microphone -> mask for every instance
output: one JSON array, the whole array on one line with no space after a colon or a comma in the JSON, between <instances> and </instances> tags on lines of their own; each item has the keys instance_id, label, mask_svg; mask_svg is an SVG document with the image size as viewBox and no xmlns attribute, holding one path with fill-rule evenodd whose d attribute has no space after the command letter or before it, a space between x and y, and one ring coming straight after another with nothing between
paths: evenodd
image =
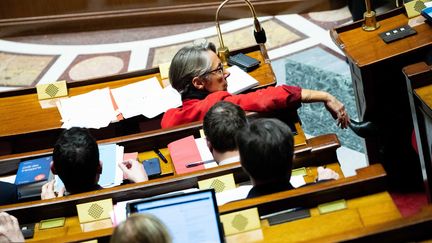
<instances>
[{"instance_id":1,"label":"microphone","mask_svg":"<svg viewBox=\"0 0 432 243\"><path fill-rule=\"evenodd\" d=\"M267 51L264 45L267 39L266 36L265 31L261 26L258 20L255 10L253 6L249 0L244 0L249 7L254 19L254 36L256 41L260 46L262 52L266 61L269 60L267 53ZM224 5L230 1L231 0L226 0L221 3L216 12L216 28L220 46L218 49L218 55L221 60L226 65L230 54L229 53L229 48L224 45L224 41L223 40L219 22L219 14Z\"/></svg>"}]
</instances>

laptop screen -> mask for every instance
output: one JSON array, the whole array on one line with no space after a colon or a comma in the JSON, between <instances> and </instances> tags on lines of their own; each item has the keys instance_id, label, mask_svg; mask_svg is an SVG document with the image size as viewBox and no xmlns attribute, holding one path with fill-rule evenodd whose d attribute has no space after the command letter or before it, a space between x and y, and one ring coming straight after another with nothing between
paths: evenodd
<instances>
[{"instance_id":1,"label":"laptop screen","mask_svg":"<svg viewBox=\"0 0 432 243\"><path fill-rule=\"evenodd\" d=\"M128 204L128 209L130 213L144 213L151 214L157 217L166 225L174 243L181 242L223 242L223 235L218 210L216 203L214 190L203 190L195 192L180 194L176 194L172 196L146 199L134 202Z\"/></svg>"}]
</instances>

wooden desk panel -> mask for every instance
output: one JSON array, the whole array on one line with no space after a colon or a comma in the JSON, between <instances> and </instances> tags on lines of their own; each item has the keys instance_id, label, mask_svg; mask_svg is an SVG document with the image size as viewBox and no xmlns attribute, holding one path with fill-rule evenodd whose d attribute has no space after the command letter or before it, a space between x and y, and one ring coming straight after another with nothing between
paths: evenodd
<instances>
[{"instance_id":1,"label":"wooden desk panel","mask_svg":"<svg viewBox=\"0 0 432 243\"><path fill-rule=\"evenodd\" d=\"M370 121L378 127L378 131L365 139L366 152L369 163L383 163L388 173L391 186L396 189L408 189L412 187L421 188L421 179L418 157L412 148L410 141L413 124L411 118L405 79L401 69L410 64L425 60L428 53L432 47L432 27L426 23L413 27L418 33L415 35L387 44L380 38L378 34L409 23L404 8L399 8L376 18L382 27L372 32L363 31L361 27L363 20L347 25L336 28L331 31L331 36L333 40L345 54L349 62L359 116L359 121ZM408 177L409 183L402 182L399 178Z\"/></svg>"},{"instance_id":2,"label":"wooden desk panel","mask_svg":"<svg viewBox=\"0 0 432 243\"><path fill-rule=\"evenodd\" d=\"M315 240L318 242L362 242L419 242L423 241L428 242L432 239L432 233L430 229L432 229L432 206L428 205L415 215L404 218L400 218L388 221L378 224L371 225L361 228L329 236L325 236Z\"/></svg>"},{"instance_id":3,"label":"wooden desk panel","mask_svg":"<svg viewBox=\"0 0 432 243\"><path fill-rule=\"evenodd\" d=\"M154 147L161 148L165 148L171 142L191 135L197 138L200 137L200 131L202 128L202 122L193 122L188 124L166 129L162 129L131 135L117 137L98 141L99 144L106 144L115 143L125 148L124 152L143 152L152 150ZM330 134L318 136L306 141L304 133L299 124L296 124L298 133L295 137L295 148L296 160L299 166L306 166L317 163L317 159L311 158L308 154L312 153L319 154L322 161L326 161L336 160L336 154L326 152L327 149L335 149L340 147L340 143L335 134ZM8 175L16 172L18 168L20 161L34 158L38 156L46 156L52 154L52 148L48 149L36 150L29 152L11 154L0 156L0 175ZM33 141L36 143L39 141Z\"/></svg>"},{"instance_id":4,"label":"wooden desk panel","mask_svg":"<svg viewBox=\"0 0 432 243\"><path fill-rule=\"evenodd\" d=\"M387 192L383 192L375 194L347 200L347 209L333 212L328 214L320 215L317 208L310 209L311 217L281 224L270 226L267 220L261 220L261 229L257 230L258 232L246 232L231 236L226 237L227 242L289 242L308 241L325 236L356 229L360 229L370 225L380 224L379 223L401 218L400 213ZM257 233L261 231L261 234Z\"/></svg>"},{"instance_id":5,"label":"wooden desk panel","mask_svg":"<svg viewBox=\"0 0 432 243\"><path fill-rule=\"evenodd\" d=\"M49 239L47 238L51 230L47 230L39 231L36 229L34 241L42 239L56 241L79 241L96 238L107 237L112 233L110 229L96 230L91 232L83 233L79 227L76 216L72 214L68 219L63 230L56 229L52 229L52 237ZM362 171L359 176L355 176L349 180L350 187L354 189L356 187L363 187L364 179L376 180L377 177L386 176L382 172L382 167L379 165L375 165L370 168ZM322 193L319 191L323 188L316 189L318 188L314 186L306 187L308 193L315 194L323 198L324 202L335 200L341 197L347 198L351 196L344 194L336 190L331 190L332 197L325 197L326 193ZM370 202L365 199L352 204L348 204L349 208L354 207L362 207L371 206ZM302 195L305 188L300 188L281 193L292 192L286 196L292 195L292 193ZM336 181L340 185L347 185L347 178ZM368 190L363 190L363 194L367 194L369 192L374 191L380 187L376 187ZM304 204L305 199L301 197L297 199L297 203ZM320 184L326 188L332 183L326 182ZM271 231L271 238L277 239L276 233ZM312 210L312 216L317 218L318 214L316 211ZM319 201L312 201L311 203L312 207L315 207ZM361 212L357 214L363 217L367 217L368 215ZM223 212L226 205L219 207L219 211ZM332 222L342 222L339 220L335 220ZM272 198L273 194L266 196ZM264 221L263 228L267 225ZM337 169L336 165L330 165ZM247 204L249 200L243 200ZM349 217L357 215L352 214ZM316 171L316 168L312 169ZM353 219L347 218L347 219L351 220Z\"/></svg>"},{"instance_id":6,"label":"wooden desk panel","mask_svg":"<svg viewBox=\"0 0 432 243\"><path fill-rule=\"evenodd\" d=\"M151 196L178 190L189 189L187 188L197 187L199 180L207 179L213 177L233 173L236 181L238 183L248 180L248 176L244 172L239 163L234 163L213 168L185 174L168 176L161 178L153 179L146 182L124 185L116 187L72 195L60 198L13 204L5 206L0 206L0 210L11 211L22 221L20 223L36 221L42 218L50 218L62 216L69 216L75 214L75 205L81 203L110 198L112 198L114 203L126 200ZM340 145L335 135L318 138L322 141L327 141L324 148L318 149L319 145L313 147L299 159L295 159L293 164L295 169L301 166L312 166L313 162L317 165L321 165L337 161L336 154L336 150ZM329 140L334 140L334 145L329 147ZM323 158L333 158L333 160L323 160ZM42 216L38 214L43 211L46 213ZM382 171L377 173L381 175Z\"/></svg>"},{"instance_id":7,"label":"wooden desk panel","mask_svg":"<svg viewBox=\"0 0 432 243\"><path fill-rule=\"evenodd\" d=\"M428 201L432 203L432 67L424 63L418 63L405 67L403 71L406 77L406 84L407 86L411 112L411 116L413 121L417 147L421 170L423 179L423 183L428 197Z\"/></svg>"}]
</instances>

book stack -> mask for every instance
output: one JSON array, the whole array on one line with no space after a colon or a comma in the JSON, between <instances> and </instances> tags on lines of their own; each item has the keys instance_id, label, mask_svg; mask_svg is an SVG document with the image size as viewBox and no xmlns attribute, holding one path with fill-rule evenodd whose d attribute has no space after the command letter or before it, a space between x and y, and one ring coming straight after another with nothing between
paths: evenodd
<instances>
[{"instance_id":1,"label":"book stack","mask_svg":"<svg viewBox=\"0 0 432 243\"><path fill-rule=\"evenodd\" d=\"M52 177L50 166L52 160L52 156L48 156L20 162L16 177L15 182L18 188L18 199L21 200L31 198L40 197L41 191L42 186L49 181Z\"/></svg>"}]
</instances>

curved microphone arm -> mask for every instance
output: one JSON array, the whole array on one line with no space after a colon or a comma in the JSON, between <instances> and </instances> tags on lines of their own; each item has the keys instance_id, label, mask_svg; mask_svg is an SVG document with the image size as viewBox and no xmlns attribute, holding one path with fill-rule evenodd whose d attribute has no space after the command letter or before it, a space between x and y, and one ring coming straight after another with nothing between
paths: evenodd
<instances>
[{"instance_id":1,"label":"curved microphone arm","mask_svg":"<svg viewBox=\"0 0 432 243\"><path fill-rule=\"evenodd\" d=\"M227 47L225 47L219 22L219 14L224 5L230 1L231 0L226 0L221 3L216 12L216 28L220 45L218 51L219 56L221 59L225 64L229 56L229 51ZM254 33L255 39L258 44L264 44L266 41L266 35L264 30L261 26L258 20L255 10L253 6L249 0L244 0L247 4L253 16L254 20L254 29L255 27Z\"/></svg>"}]
</instances>

